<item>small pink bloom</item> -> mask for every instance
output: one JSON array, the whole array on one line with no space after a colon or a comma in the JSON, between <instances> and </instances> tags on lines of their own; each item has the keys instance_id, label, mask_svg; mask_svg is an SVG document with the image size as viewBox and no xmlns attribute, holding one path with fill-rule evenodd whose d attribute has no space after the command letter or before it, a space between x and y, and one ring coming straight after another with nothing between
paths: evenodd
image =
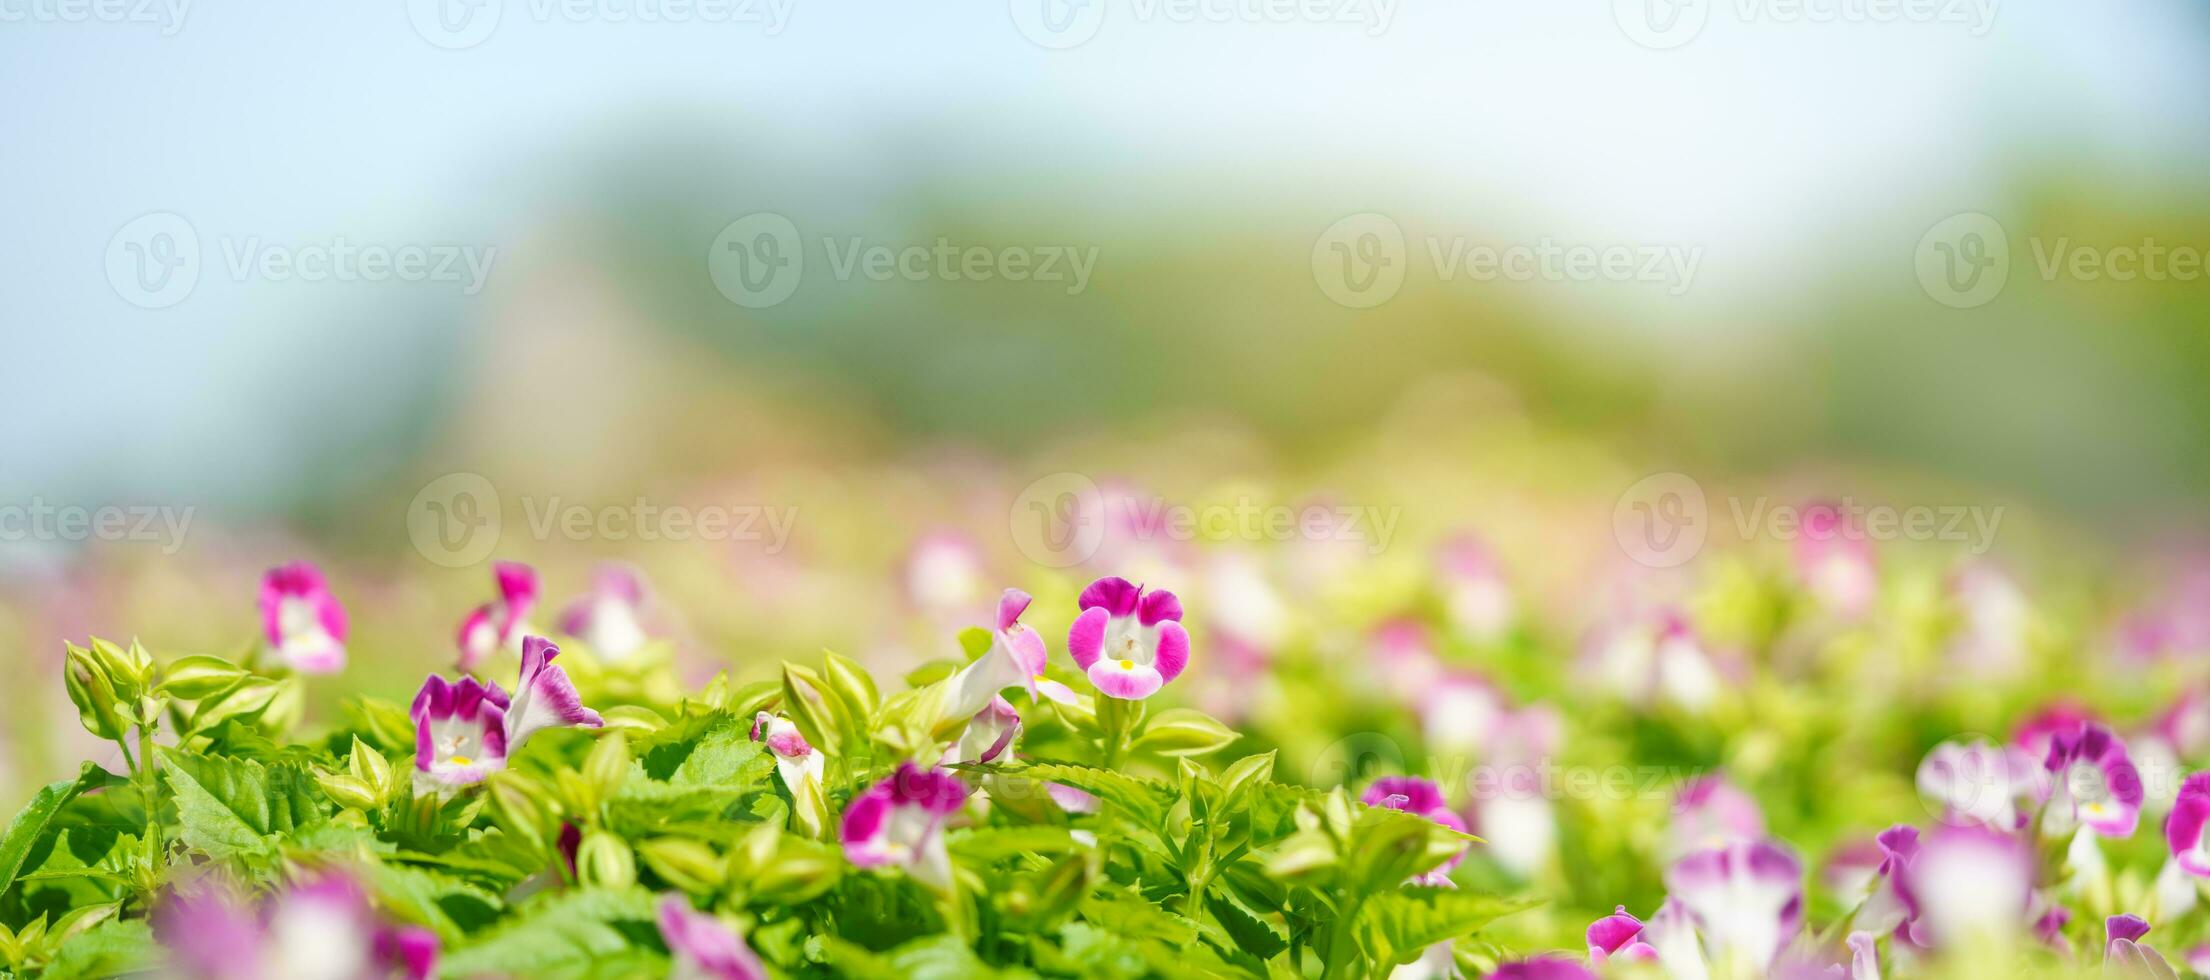
<instances>
[{"instance_id":1,"label":"small pink bloom","mask_svg":"<svg viewBox=\"0 0 2210 980\"><path fill-rule=\"evenodd\" d=\"M1877 594L1879 582L1871 544L1863 529L1852 523L1840 505L1830 502L1814 502L1802 508L1800 526L1794 549L1795 565L1800 583L1826 608L1845 618L1859 617L1870 607Z\"/></svg>"},{"instance_id":2,"label":"small pink bloom","mask_svg":"<svg viewBox=\"0 0 2210 980\"><path fill-rule=\"evenodd\" d=\"M597 712L583 706L564 669L552 662L560 650L544 637L525 637L519 683L511 699L497 684L485 684L470 676L454 684L434 674L426 680L413 703L411 714L417 725L417 783L447 790L483 781L492 772L504 767L510 752L518 750L533 734L549 727L600 727L603 722Z\"/></svg>"},{"instance_id":3,"label":"small pink bloom","mask_svg":"<svg viewBox=\"0 0 2210 980\"><path fill-rule=\"evenodd\" d=\"M1439 787L1430 780L1409 776L1383 776L1370 785L1361 798L1363 804L1398 810L1424 817L1452 830L1463 833L1468 829L1465 820L1448 806ZM1434 886L1452 886L1449 872L1462 862L1466 850L1461 849L1439 867L1412 879L1411 883Z\"/></svg>"},{"instance_id":4,"label":"small pink bloom","mask_svg":"<svg viewBox=\"0 0 2210 980\"><path fill-rule=\"evenodd\" d=\"M200 980L368 980L375 977L420 980L434 975L439 948L435 935L421 928L390 923L376 914L365 891L351 878L341 874L327 874L302 880L256 904L224 888L205 884L172 894L153 911L151 923L156 937L170 950L172 975Z\"/></svg>"},{"instance_id":5,"label":"small pink bloom","mask_svg":"<svg viewBox=\"0 0 2210 980\"><path fill-rule=\"evenodd\" d=\"M269 570L262 581L260 603L267 648L287 665L303 673L336 673L346 665L347 613L328 588L321 571L312 563L299 561Z\"/></svg>"},{"instance_id":6,"label":"small pink bloom","mask_svg":"<svg viewBox=\"0 0 2210 980\"><path fill-rule=\"evenodd\" d=\"M2001 830L2015 830L2022 822L2015 800L2029 792L2033 781L2013 772L2013 753L1982 739L1969 742L1944 742L1932 749L1918 767L1915 780L1921 797L1945 823L1986 825Z\"/></svg>"},{"instance_id":7,"label":"small pink bloom","mask_svg":"<svg viewBox=\"0 0 2210 980\"><path fill-rule=\"evenodd\" d=\"M764 711L756 714L750 737L755 741L764 742L776 760L779 774L788 788L795 794L809 783L817 788L821 785L825 769L825 757L809 744L793 721Z\"/></svg>"},{"instance_id":8,"label":"small pink bloom","mask_svg":"<svg viewBox=\"0 0 2210 980\"><path fill-rule=\"evenodd\" d=\"M2043 815L2043 830L2053 836L2068 836L2076 826L2084 825L2102 837L2129 838L2136 828L2145 793L2143 783L2121 740L2106 727L2091 723L2074 735L2059 735L2052 740L2044 768L2052 775L2051 795Z\"/></svg>"},{"instance_id":9,"label":"small pink bloom","mask_svg":"<svg viewBox=\"0 0 2210 980\"><path fill-rule=\"evenodd\" d=\"M1033 601L1028 593L1010 587L1003 592L996 610L991 647L981 656L961 669L950 682L950 699L943 712L946 718L972 717L981 712L1008 687L1025 686L1033 699L1046 698L1062 703L1072 703L1076 696L1070 688L1045 676L1049 653L1041 634L1019 620Z\"/></svg>"},{"instance_id":10,"label":"small pink bloom","mask_svg":"<svg viewBox=\"0 0 2210 980\"><path fill-rule=\"evenodd\" d=\"M924 533L916 539L903 560L903 585L906 596L917 609L941 617L939 621L956 623L976 611L975 607L984 596L984 562L981 548L970 536L955 530L941 529Z\"/></svg>"},{"instance_id":11,"label":"small pink bloom","mask_svg":"<svg viewBox=\"0 0 2210 980\"><path fill-rule=\"evenodd\" d=\"M1097 813L1101 808L1101 801L1097 796L1078 788L1057 783L1047 783L1044 788L1047 794L1061 809L1070 814L1083 815Z\"/></svg>"},{"instance_id":12,"label":"small pink bloom","mask_svg":"<svg viewBox=\"0 0 2210 980\"><path fill-rule=\"evenodd\" d=\"M1011 758L1011 748L1022 727L1022 717L1012 704L1000 696L971 718L960 739L944 759L946 763L988 763Z\"/></svg>"},{"instance_id":13,"label":"small pink bloom","mask_svg":"<svg viewBox=\"0 0 2210 980\"><path fill-rule=\"evenodd\" d=\"M1676 855L1734 842L1761 840L1765 835L1765 825L1761 809L1755 799L1720 776L1701 776L1692 780L1681 789L1673 808L1671 835Z\"/></svg>"},{"instance_id":14,"label":"small pink bloom","mask_svg":"<svg viewBox=\"0 0 2210 980\"><path fill-rule=\"evenodd\" d=\"M1080 596L1080 612L1069 634L1069 651L1104 696L1137 701L1151 696L1182 673L1189 659L1189 638L1180 621L1183 607L1173 593L1161 590L1148 591L1115 576L1094 581Z\"/></svg>"},{"instance_id":15,"label":"small pink bloom","mask_svg":"<svg viewBox=\"0 0 2210 980\"><path fill-rule=\"evenodd\" d=\"M1804 912L1802 869L1794 854L1772 842L1739 842L1693 853L1674 863L1664 875L1671 901L1678 902L1695 923L1710 961L1722 964L1739 964L1753 975L1763 974L1801 929ZM1663 955L1666 951L1663 943L1653 943Z\"/></svg>"},{"instance_id":16,"label":"small pink bloom","mask_svg":"<svg viewBox=\"0 0 2210 980\"><path fill-rule=\"evenodd\" d=\"M558 622L561 632L582 641L590 653L608 662L620 662L634 655L650 641L651 635L646 626L647 592L641 574L629 566L616 564L603 567L595 573L591 591L570 603L561 613Z\"/></svg>"},{"instance_id":17,"label":"small pink bloom","mask_svg":"<svg viewBox=\"0 0 2210 980\"><path fill-rule=\"evenodd\" d=\"M1530 959L1500 963L1495 971L1488 974L1487 980L1597 980L1596 975L1580 963L1564 957L1552 956L1543 956Z\"/></svg>"},{"instance_id":18,"label":"small pink bloom","mask_svg":"<svg viewBox=\"0 0 2210 980\"><path fill-rule=\"evenodd\" d=\"M1437 583L1450 624L1463 634L1479 642L1492 642L1505 634L1512 626L1517 615L1515 597L1498 564L1485 544L1469 533L1448 538L1437 549Z\"/></svg>"},{"instance_id":19,"label":"small pink bloom","mask_svg":"<svg viewBox=\"0 0 2210 980\"><path fill-rule=\"evenodd\" d=\"M1914 938L1942 947L1977 935L2007 936L2026 928L2035 874L2032 852L2018 837L1982 827L1943 826L1927 837L1896 877L1899 896L1919 927L1912 930Z\"/></svg>"},{"instance_id":20,"label":"small pink bloom","mask_svg":"<svg viewBox=\"0 0 2210 980\"><path fill-rule=\"evenodd\" d=\"M2199 877L2210 877L2210 840L2206 840L2205 830L2210 824L2210 772L2199 772L2188 777L2183 783L2165 826L2166 839L2175 861L2188 874Z\"/></svg>"},{"instance_id":21,"label":"small pink bloom","mask_svg":"<svg viewBox=\"0 0 2210 980\"><path fill-rule=\"evenodd\" d=\"M1617 906L1613 914L1596 920L1587 928L1585 936L1591 965L1599 966L1614 958L1632 962L1656 960L1656 950L1642 939L1643 922L1627 912L1624 906Z\"/></svg>"},{"instance_id":22,"label":"small pink bloom","mask_svg":"<svg viewBox=\"0 0 2210 980\"><path fill-rule=\"evenodd\" d=\"M496 562L493 567L500 598L478 607L465 618L459 632L460 670L473 671L493 652L502 648L519 651L520 639L529 631L528 618L538 601L539 587L537 574L529 565L513 562Z\"/></svg>"},{"instance_id":23,"label":"small pink bloom","mask_svg":"<svg viewBox=\"0 0 2210 980\"><path fill-rule=\"evenodd\" d=\"M675 962L672 976L681 980L767 980L768 974L761 960L734 929L710 914L695 910L686 896L672 893L661 898L657 909L660 932Z\"/></svg>"},{"instance_id":24,"label":"small pink bloom","mask_svg":"<svg viewBox=\"0 0 2210 980\"><path fill-rule=\"evenodd\" d=\"M2138 942L2150 931L2150 924L2140 917L2130 914L2119 914L2106 919L2106 940L2105 973L2130 980L2176 980L2176 973L2159 952Z\"/></svg>"},{"instance_id":25,"label":"small pink bloom","mask_svg":"<svg viewBox=\"0 0 2210 980\"><path fill-rule=\"evenodd\" d=\"M950 887L952 871L942 832L944 821L963 807L970 791L953 773L941 770L927 770L902 762L894 774L855 797L845 810L839 835L848 860L861 867L901 867L918 882L940 891Z\"/></svg>"},{"instance_id":26,"label":"small pink bloom","mask_svg":"<svg viewBox=\"0 0 2210 980\"><path fill-rule=\"evenodd\" d=\"M1593 629L1584 642L1582 657L1589 681L1606 687L1631 704L1644 708L1661 701L1692 712L1701 712L1715 702L1728 683L1718 661L1708 649L1683 610L1670 606L1628 616Z\"/></svg>"}]
</instances>

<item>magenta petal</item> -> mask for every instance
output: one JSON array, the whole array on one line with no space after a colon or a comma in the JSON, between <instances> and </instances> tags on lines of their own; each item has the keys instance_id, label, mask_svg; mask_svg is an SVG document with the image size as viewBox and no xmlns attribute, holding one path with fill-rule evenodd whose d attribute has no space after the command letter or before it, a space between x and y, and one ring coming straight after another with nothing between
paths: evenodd
<instances>
[{"instance_id":1,"label":"magenta petal","mask_svg":"<svg viewBox=\"0 0 2210 980\"><path fill-rule=\"evenodd\" d=\"M1153 664L1163 683L1173 681L1186 668L1190 654L1190 641L1186 631L1179 622L1169 620L1158 624L1158 639Z\"/></svg>"},{"instance_id":2,"label":"magenta petal","mask_svg":"<svg viewBox=\"0 0 2210 980\"><path fill-rule=\"evenodd\" d=\"M1586 930L1585 937L1592 962L1601 962L1603 958L1620 952L1641 937L1643 926L1640 920L1625 911L1624 906L1617 906L1613 914L1594 921Z\"/></svg>"},{"instance_id":3,"label":"magenta petal","mask_svg":"<svg viewBox=\"0 0 2210 980\"><path fill-rule=\"evenodd\" d=\"M1085 611L1095 608L1104 609L1110 616L1123 617L1135 613L1142 592L1138 587L1120 577L1107 577L1098 579L1085 588L1078 602L1079 607Z\"/></svg>"},{"instance_id":4,"label":"magenta petal","mask_svg":"<svg viewBox=\"0 0 2210 980\"><path fill-rule=\"evenodd\" d=\"M1488 975L1487 980L1596 980L1596 975L1574 960L1553 956L1546 956L1515 962L1502 963Z\"/></svg>"},{"instance_id":5,"label":"magenta petal","mask_svg":"<svg viewBox=\"0 0 2210 980\"><path fill-rule=\"evenodd\" d=\"M1005 630L1016 624L1021 616L1032 601L1032 595L1015 588L1007 588L998 603L996 626L998 630Z\"/></svg>"},{"instance_id":6,"label":"magenta petal","mask_svg":"<svg viewBox=\"0 0 2210 980\"><path fill-rule=\"evenodd\" d=\"M1087 674L1098 690L1108 696L1124 700L1143 700L1156 693L1165 682L1159 672L1148 665L1139 665L1123 670L1116 661L1099 660L1088 669Z\"/></svg>"},{"instance_id":7,"label":"magenta petal","mask_svg":"<svg viewBox=\"0 0 2210 980\"><path fill-rule=\"evenodd\" d=\"M1370 806L1382 806L1423 815L1435 809L1448 807L1442 792L1435 782L1422 778L1409 776L1382 776L1370 785L1361 798L1361 802Z\"/></svg>"},{"instance_id":8,"label":"magenta petal","mask_svg":"<svg viewBox=\"0 0 2210 980\"><path fill-rule=\"evenodd\" d=\"M1017 623L1003 633L1010 651L1025 673L1031 677L1043 674L1048 664L1048 651L1040 632Z\"/></svg>"},{"instance_id":9,"label":"magenta petal","mask_svg":"<svg viewBox=\"0 0 2210 980\"><path fill-rule=\"evenodd\" d=\"M375 954L380 965L396 972L407 980L427 980L434 975L440 944L435 932L417 926L388 927L380 931L376 938Z\"/></svg>"},{"instance_id":10,"label":"magenta petal","mask_svg":"<svg viewBox=\"0 0 2210 980\"><path fill-rule=\"evenodd\" d=\"M2210 772L2192 774L2183 783L2165 826L2167 842L2172 854L2183 870L2195 876L2210 877L2210 852L2205 851L2202 840L2205 824L2210 822Z\"/></svg>"},{"instance_id":11,"label":"magenta petal","mask_svg":"<svg viewBox=\"0 0 2210 980\"><path fill-rule=\"evenodd\" d=\"M1172 591L1157 590L1145 594L1141 597L1138 615L1139 621L1142 625L1149 626L1165 621L1179 621L1183 615L1182 605Z\"/></svg>"},{"instance_id":12,"label":"magenta petal","mask_svg":"<svg viewBox=\"0 0 2210 980\"><path fill-rule=\"evenodd\" d=\"M1103 606L1086 608L1075 620L1069 632L1068 651L1079 667L1086 670L1098 661L1102 651L1105 633L1111 615Z\"/></svg>"},{"instance_id":13,"label":"magenta petal","mask_svg":"<svg viewBox=\"0 0 2210 980\"><path fill-rule=\"evenodd\" d=\"M767 973L762 962L741 936L712 916L694 910L685 896L671 893L662 898L657 910L661 934L678 964L676 976L703 977L715 980L765 980Z\"/></svg>"},{"instance_id":14,"label":"magenta petal","mask_svg":"<svg viewBox=\"0 0 2210 980\"><path fill-rule=\"evenodd\" d=\"M530 565L516 562L498 562L493 565L498 591L511 607L521 607L534 603L539 591L538 575Z\"/></svg>"},{"instance_id":15,"label":"magenta petal","mask_svg":"<svg viewBox=\"0 0 2210 980\"><path fill-rule=\"evenodd\" d=\"M566 726L592 728L601 727L604 721L597 712L582 705L579 695L563 668L557 664L543 663L533 674L527 675L515 695L511 711L506 714L505 739L507 745L518 749L530 736L546 728Z\"/></svg>"}]
</instances>

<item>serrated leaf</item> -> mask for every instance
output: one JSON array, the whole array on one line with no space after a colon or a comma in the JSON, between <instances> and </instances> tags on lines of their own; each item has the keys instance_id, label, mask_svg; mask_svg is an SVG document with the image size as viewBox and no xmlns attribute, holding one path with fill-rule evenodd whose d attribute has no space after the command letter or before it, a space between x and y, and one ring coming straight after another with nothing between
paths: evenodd
<instances>
[{"instance_id":1,"label":"serrated leaf","mask_svg":"<svg viewBox=\"0 0 2210 980\"><path fill-rule=\"evenodd\" d=\"M323 795L309 771L290 763L267 766L252 760L196 755L165 747L160 750L164 775L171 784L179 814L180 836L186 844L219 859L267 853L273 849L274 837L317 825L327 818Z\"/></svg>"},{"instance_id":2,"label":"serrated leaf","mask_svg":"<svg viewBox=\"0 0 2210 980\"><path fill-rule=\"evenodd\" d=\"M0 833L0 894L4 894L21 871L24 862L53 819L69 802L88 789L105 783L112 777L94 764L86 763L76 779L49 784L38 791L27 805L14 816L4 833Z\"/></svg>"},{"instance_id":3,"label":"serrated leaf","mask_svg":"<svg viewBox=\"0 0 2210 980\"><path fill-rule=\"evenodd\" d=\"M457 942L467 934L468 927L488 920L502 905L498 896L461 879L423 868L397 864L370 862L364 866L368 884L392 913L402 919L424 925L436 932L447 943Z\"/></svg>"},{"instance_id":4,"label":"serrated leaf","mask_svg":"<svg viewBox=\"0 0 2210 980\"><path fill-rule=\"evenodd\" d=\"M1155 753L1172 757L1206 754L1224 748L1241 736L1232 728L1202 712L1186 708L1176 708L1164 711L1151 718L1132 747L1137 751Z\"/></svg>"},{"instance_id":5,"label":"serrated leaf","mask_svg":"<svg viewBox=\"0 0 2210 980\"><path fill-rule=\"evenodd\" d=\"M1057 782L1084 790L1124 809L1141 824L1156 826L1176 801L1177 795L1174 789L1162 783L1112 770L1058 763L1038 763L1017 771L1019 776L1044 782Z\"/></svg>"},{"instance_id":6,"label":"serrated leaf","mask_svg":"<svg viewBox=\"0 0 2210 980\"><path fill-rule=\"evenodd\" d=\"M1241 949L1262 961L1270 959L1287 948L1287 939L1274 925L1246 906L1230 892L1214 891L1208 895L1206 907Z\"/></svg>"},{"instance_id":7,"label":"serrated leaf","mask_svg":"<svg viewBox=\"0 0 2210 980\"><path fill-rule=\"evenodd\" d=\"M1444 887L1408 887L1374 894L1366 900L1359 913L1360 940L1377 961L1384 964L1409 963L1434 944L1471 935L1494 920L1538 905L1537 901L1508 898Z\"/></svg>"},{"instance_id":8,"label":"serrated leaf","mask_svg":"<svg viewBox=\"0 0 2210 980\"><path fill-rule=\"evenodd\" d=\"M161 958L161 949L144 919L116 920L110 919L66 941L41 977L45 980L74 980L78 978L109 977L139 972L157 964Z\"/></svg>"},{"instance_id":9,"label":"serrated leaf","mask_svg":"<svg viewBox=\"0 0 2210 980\"><path fill-rule=\"evenodd\" d=\"M549 896L440 960L440 973L453 976L489 975L576 978L666 974L665 957L640 946L631 937L636 927L656 933L653 898L640 888L620 891L582 889Z\"/></svg>"}]
</instances>

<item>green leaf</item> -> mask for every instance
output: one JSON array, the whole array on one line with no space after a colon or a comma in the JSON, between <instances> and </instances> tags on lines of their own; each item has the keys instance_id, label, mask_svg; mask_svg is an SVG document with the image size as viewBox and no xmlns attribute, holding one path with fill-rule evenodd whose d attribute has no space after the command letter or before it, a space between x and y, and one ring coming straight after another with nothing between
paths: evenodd
<instances>
[{"instance_id":1,"label":"green leaf","mask_svg":"<svg viewBox=\"0 0 2210 980\"><path fill-rule=\"evenodd\" d=\"M582 889L551 895L467 945L453 951L439 962L440 972L450 976L492 975L571 978L666 974L665 958L631 937L639 931L656 936L653 898L642 889L619 890Z\"/></svg>"},{"instance_id":2,"label":"green leaf","mask_svg":"<svg viewBox=\"0 0 2210 980\"><path fill-rule=\"evenodd\" d=\"M73 799L90 788L104 784L112 777L96 765L86 762L76 779L53 783L43 787L13 819L4 833L0 833L0 894L4 894L20 872L24 862L56 814Z\"/></svg>"},{"instance_id":3,"label":"green leaf","mask_svg":"<svg viewBox=\"0 0 2210 980\"><path fill-rule=\"evenodd\" d=\"M1150 752L1168 756L1186 756L1210 753L1226 747L1241 737L1236 731L1205 713L1188 708L1176 708L1161 712L1150 720L1133 747L1137 752Z\"/></svg>"},{"instance_id":4,"label":"green leaf","mask_svg":"<svg viewBox=\"0 0 2210 980\"><path fill-rule=\"evenodd\" d=\"M1215 891L1208 896L1207 908L1240 948L1261 960L1270 959L1287 948L1287 938L1274 926L1227 891Z\"/></svg>"},{"instance_id":5,"label":"green leaf","mask_svg":"<svg viewBox=\"0 0 2210 980\"><path fill-rule=\"evenodd\" d=\"M1361 942L1376 961L1385 964L1400 964L1414 961L1427 948L1439 942L1467 937L1492 921L1540 904L1532 900L1507 898L1451 888L1417 886L1376 893L1364 901L1359 920Z\"/></svg>"},{"instance_id":6,"label":"green leaf","mask_svg":"<svg viewBox=\"0 0 2210 980\"><path fill-rule=\"evenodd\" d=\"M364 862L368 883L391 912L401 918L427 926L449 944L465 937L469 926L486 923L502 904L497 895L462 880L423 868L374 862Z\"/></svg>"},{"instance_id":7,"label":"green leaf","mask_svg":"<svg viewBox=\"0 0 2210 980\"><path fill-rule=\"evenodd\" d=\"M178 806L180 837L188 845L218 859L271 853L276 837L321 824L327 817L323 795L309 771L293 764L264 765L251 760L196 755L165 747L159 751Z\"/></svg>"},{"instance_id":8,"label":"green leaf","mask_svg":"<svg viewBox=\"0 0 2210 980\"><path fill-rule=\"evenodd\" d=\"M1019 776L1044 782L1057 782L1084 790L1124 809L1139 823L1156 827L1176 801L1177 795L1174 789L1162 783L1107 769L1056 763L1039 763L1017 770Z\"/></svg>"},{"instance_id":9,"label":"green leaf","mask_svg":"<svg viewBox=\"0 0 2210 980\"><path fill-rule=\"evenodd\" d=\"M43 980L73 980L77 978L108 977L139 972L152 967L161 960L161 951L145 919L117 920L110 919L66 941L42 976Z\"/></svg>"},{"instance_id":10,"label":"green leaf","mask_svg":"<svg viewBox=\"0 0 2210 980\"><path fill-rule=\"evenodd\" d=\"M983 827L956 831L947 837L948 848L956 855L966 860L985 863L1028 854L1063 853L1083 849L1083 845L1075 839L1067 828L1049 825L1033 825L1016 827Z\"/></svg>"}]
</instances>

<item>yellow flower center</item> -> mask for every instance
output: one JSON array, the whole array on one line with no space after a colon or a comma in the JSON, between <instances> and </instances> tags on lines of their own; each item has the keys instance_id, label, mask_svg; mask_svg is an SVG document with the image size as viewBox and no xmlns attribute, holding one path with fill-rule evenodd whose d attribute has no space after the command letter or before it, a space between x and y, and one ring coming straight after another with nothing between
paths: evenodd
<instances>
[{"instance_id":1,"label":"yellow flower center","mask_svg":"<svg viewBox=\"0 0 2210 980\"><path fill-rule=\"evenodd\" d=\"M467 766L473 764L473 760L467 756L461 755L454 755L449 758L449 762L456 765Z\"/></svg>"},{"instance_id":2,"label":"yellow flower center","mask_svg":"<svg viewBox=\"0 0 2210 980\"><path fill-rule=\"evenodd\" d=\"M1128 659L1121 659L1118 664L1123 671L1132 670L1135 665L1133 661Z\"/></svg>"}]
</instances>

